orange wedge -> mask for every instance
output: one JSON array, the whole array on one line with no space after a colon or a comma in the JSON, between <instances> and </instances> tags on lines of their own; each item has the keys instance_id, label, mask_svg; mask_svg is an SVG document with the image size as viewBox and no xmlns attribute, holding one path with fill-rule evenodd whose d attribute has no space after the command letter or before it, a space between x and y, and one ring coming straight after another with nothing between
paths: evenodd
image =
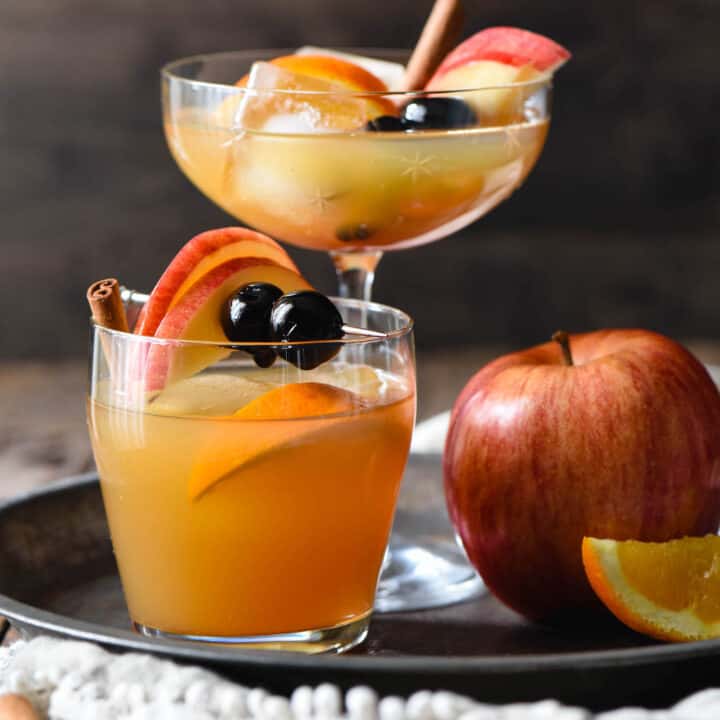
<instances>
[{"instance_id":1,"label":"orange wedge","mask_svg":"<svg viewBox=\"0 0 720 720\"><path fill-rule=\"evenodd\" d=\"M277 57L269 61L272 64L298 74L325 80L341 84L350 91L365 92L387 92L387 85L373 74L355 63L331 56L318 54L319 55L290 55ZM242 88L247 84L248 75L244 75L236 84Z\"/></svg>"},{"instance_id":2,"label":"orange wedge","mask_svg":"<svg viewBox=\"0 0 720 720\"><path fill-rule=\"evenodd\" d=\"M273 420L332 415L350 411L362 405L362 401L355 393L329 384L311 382L307 383L293 383L280 386L256 398L244 406L234 414L235 418Z\"/></svg>"},{"instance_id":3,"label":"orange wedge","mask_svg":"<svg viewBox=\"0 0 720 720\"><path fill-rule=\"evenodd\" d=\"M367 106L368 116L373 117L384 114L397 114L398 110L390 99L381 95L373 95L373 93L386 93L388 89L384 82L364 68L350 61L328 55L316 54L318 55L294 55L280 56L268 61L270 64L288 71L296 75L311 78L329 83L328 87L333 87L356 94L371 93L362 100ZM239 87L246 87L250 76L246 75L235 84ZM320 99L314 98L309 102L318 103ZM318 90L314 86L310 85L308 90Z\"/></svg>"},{"instance_id":4,"label":"orange wedge","mask_svg":"<svg viewBox=\"0 0 720 720\"><path fill-rule=\"evenodd\" d=\"M586 574L597 595L617 618L632 629L658 639L676 642L691 641L720 637L720 537L713 535L702 537L690 537L658 543L631 541L619 541L585 537L582 544L582 555Z\"/></svg>"},{"instance_id":5,"label":"orange wedge","mask_svg":"<svg viewBox=\"0 0 720 720\"><path fill-rule=\"evenodd\" d=\"M365 407L365 402L355 393L332 385L314 383L292 383L276 387L248 402L231 417L218 423L216 435L208 445L209 451L198 457L189 479L188 492L190 500L196 500L221 481L235 475L251 462L257 461L282 448L308 441L314 435L331 444L334 432L342 433L357 427L357 421L347 424L354 411ZM248 422L247 442L237 442L236 429L232 428L236 421Z\"/></svg>"}]
</instances>

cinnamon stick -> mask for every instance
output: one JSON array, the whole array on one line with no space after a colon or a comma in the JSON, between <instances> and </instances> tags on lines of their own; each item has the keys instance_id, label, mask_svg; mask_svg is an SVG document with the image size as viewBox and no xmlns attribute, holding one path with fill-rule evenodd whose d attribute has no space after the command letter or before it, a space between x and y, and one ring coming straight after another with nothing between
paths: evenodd
<instances>
[{"instance_id":1,"label":"cinnamon stick","mask_svg":"<svg viewBox=\"0 0 720 720\"><path fill-rule=\"evenodd\" d=\"M432 10L427 20L408 64L404 78L402 90L409 91L420 90L425 86L442 60L455 43L461 31L463 22L463 12L461 0L436 0Z\"/></svg>"},{"instance_id":2,"label":"cinnamon stick","mask_svg":"<svg viewBox=\"0 0 720 720\"><path fill-rule=\"evenodd\" d=\"M94 322L99 326L124 332L129 330L126 314L120 293L120 287L117 279L109 278L94 282L87 290L87 299L90 306Z\"/></svg>"}]
</instances>

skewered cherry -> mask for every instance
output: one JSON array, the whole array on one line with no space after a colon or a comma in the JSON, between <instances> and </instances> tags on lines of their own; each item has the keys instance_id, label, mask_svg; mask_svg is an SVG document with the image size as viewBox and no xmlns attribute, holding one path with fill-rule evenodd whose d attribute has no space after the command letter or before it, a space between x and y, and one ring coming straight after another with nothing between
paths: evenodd
<instances>
[{"instance_id":1,"label":"skewered cherry","mask_svg":"<svg viewBox=\"0 0 720 720\"><path fill-rule=\"evenodd\" d=\"M273 284L258 282L247 284L237 289L228 299L224 305L221 318L224 331L228 339L233 342L261 342L270 340L270 316L274 302L282 296L282 290ZM270 348L247 348L258 366L264 368L272 365L276 357L275 351Z\"/></svg>"},{"instance_id":2,"label":"skewered cherry","mask_svg":"<svg viewBox=\"0 0 720 720\"><path fill-rule=\"evenodd\" d=\"M326 296L314 291L295 291L282 296L273 306L270 316L270 335L273 340L289 343L295 342L332 340L341 338L344 334L342 317L335 306ZM302 369L312 369L329 360L339 352L340 344L327 343L309 346L287 346L277 350L284 359Z\"/></svg>"}]
</instances>

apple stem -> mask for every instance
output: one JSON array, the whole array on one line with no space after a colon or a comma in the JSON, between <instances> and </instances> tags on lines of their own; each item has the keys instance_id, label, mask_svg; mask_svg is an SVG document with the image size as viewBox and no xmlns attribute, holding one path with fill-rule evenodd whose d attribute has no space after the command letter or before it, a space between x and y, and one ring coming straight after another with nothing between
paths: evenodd
<instances>
[{"instance_id":1,"label":"apple stem","mask_svg":"<svg viewBox=\"0 0 720 720\"><path fill-rule=\"evenodd\" d=\"M568 333L564 331L556 331L552 336L552 340L558 343L562 349L563 359L566 366L573 366L574 364L570 346L570 337Z\"/></svg>"}]
</instances>

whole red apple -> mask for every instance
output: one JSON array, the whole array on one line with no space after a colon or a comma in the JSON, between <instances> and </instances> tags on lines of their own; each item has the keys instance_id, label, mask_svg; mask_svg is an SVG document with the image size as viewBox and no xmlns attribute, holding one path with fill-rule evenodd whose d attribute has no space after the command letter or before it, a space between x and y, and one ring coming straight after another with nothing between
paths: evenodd
<instances>
[{"instance_id":1,"label":"whole red apple","mask_svg":"<svg viewBox=\"0 0 720 720\"><path fill-rule=\"evenodd\" d=\"M703 366L681 345L659 334L642 330L606 330L579 335L555 334L554 341L502 357L482 368L464 388L453 408L444 455L445 492L450 515L470 559L491 591L510 607L532 619L558 622L600 605L585 578L581 558L582 536L656 541L715 532L720 521L720 394Z\"/></svg>"}]
</instances>

